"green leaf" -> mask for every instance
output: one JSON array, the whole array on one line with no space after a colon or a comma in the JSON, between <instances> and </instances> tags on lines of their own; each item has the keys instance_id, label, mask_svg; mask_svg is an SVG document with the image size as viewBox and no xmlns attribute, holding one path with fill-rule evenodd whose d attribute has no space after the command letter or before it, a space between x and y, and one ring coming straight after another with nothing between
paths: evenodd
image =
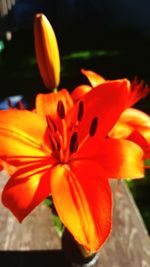
<instances>
[{"instance_id":1,"label":"green leaf","mask_svg":"<svg viewBox=\"0 0 150 267\"><path fill-rule=\"evenodd\" d=\"M53 225L54 224L57 234L61 237L63 233L64 228L63 224L60 219L55 208L53 201L52 196L47 197L44 201L44 204L48 206L51 210L52 214Z\"/></svg>"},{"instance_id":2,"label":"green leaf","mask_svg":"<svg viewBox=\"0 0 150 267\"><path fill-rule=\"evenodd\" d=\"M62 236L64 228L64 226L57 214L53 214L53 223L57 232L60 237Z\"/></svg>"},{"instance_id":3,"label":"green leaf","mask_svg":"<svg viewBox=\"0 0 150 267\"><path fill-rule=\"evenodd\" d=\"M47 197L44 201L44 204L50 207L53 205L53 201L51 196Z\"/></svg>"}]
</instances>

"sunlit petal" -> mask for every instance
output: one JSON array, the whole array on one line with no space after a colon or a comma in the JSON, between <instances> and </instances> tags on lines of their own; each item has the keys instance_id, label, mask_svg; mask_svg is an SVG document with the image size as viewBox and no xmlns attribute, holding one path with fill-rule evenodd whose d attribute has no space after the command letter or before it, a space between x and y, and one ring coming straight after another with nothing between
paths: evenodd
<instances>
[{"instance_id":1,"label":"sunlit petal","mask_svg":"<svg viewBox=\"0 0 150 267\"><path fill-rule=\"evenodd\" d=\"M27 161L38 160L46 156L50 156L51 152L49 147L45 140L45 136L47 124L45 118L35 113L24 110L7 110L3 111L0 111L0 143L2 144L0 150L0 156L6 160L10 158L15 158L17 162Z\"/></svg>"},{"instance_id":2,"label":"sunlit petal","mask_svg":"<svg viewBox=\"0 0 150 267\"><path fill-rule=\"evenodd\" d=\"M118 121L110 132L109 135L110 137L115 138L125 138L129 136L133 131L137 131L144 136L148 143L150 143L150 116L143 112L139 110L132 108L128 108L122 113Z\"/></svg>"},{"instance_id":3,"label":"sunlit petal","mask_svg":"<svg viewBox=\"0 0 150 267\"><path fill-rule=\"evenodd\" d=\"M146 159L150 158L150 144L146 139L144 136L144 134L143 134L138 131L134 130L127 138L127 140L129 140L137 144L143 149L144 153L144 159ZM150 136L150 133L149 134Z\"/></svg>"},{"instance_id":4,"label":"sunlit petal","mask_svg":"<svg viewBox=\"0 0 150 267\"><path fill-rule=\"evenodd\" d=\"M42 115L50 115L54 117L56 117L57 113L57 105L59 100L61 100L63 102L66 114L68 113L73 106L73 102L71 97L67 90L65 89L60 90L62 91L46 94L38 94L36 97L36 112Z\"/></svg>"},{"instance_id":5,"label":"sunlit petal","mask_svg":"<svg viewBox=\"0 0 150 267\"><path fill-rule=\"evenodd\" d=\"M4 188L2 196L2 201L5 206L13 213L20 222L38 205L49 195L51 191L50 188L50 171L51 171L50 167L46 167L39 164L40 165L34 166L28 166L21 168L19 168L9 180L5 187Z\"/></svg>"},{"instance_id":6,"label":"sunlit petal","mask_svg":"<svg viewBox=\"0 0 150 267\"><path fill-rule=\"evenodd\" d=\"M90 70L87 70L81 69L82 74L84 74L87 78L92 86L93 87L94 87L103 83L106 81L103 77L96 73Z\"/></svg>"},{"instance_id":7,"label":"sunlit petal","mask_svg":"<svg viewBox=\"0 0 150 267\"><path fill-rule=\"evenodd\" d=\"M78 101L80 98L84 96L84 94L88 93L92 88L91 86L87 85L80 85L76 87L71 94L73 101L74 102Z\"/></svg>"},{"instance_id":8,"label":"sunlit petal","mask_svg":"<svg viewBox=\"0 0 150 267\"><path fill-rule=\"evenodd\" d=\"M144 177L144 173L143 152L142 150L139 146L132 142L125 140L109 139L104 139L103 141L99 141L96 137L93 137L86 142L77 153L78 154L71 157L79 159L90 159L94 161L99 163L99 164L104 170L110 179L111 178L119 178L117 179L126 178L140 178Z\"/></svg>"},{"instance_id":9,"label":"sunlit petal","mask_svg":"<svg viewBox=\"0 0 150 267\"><path fill-rule=\"evenodd\" d=\"M59 165L55 168L53 168L51 183L52 193L55 206L59 215L61 219L64 224L72 234L77 241L91 251L97 251L104 242L108 236L110 232L111 226L111 193L107 178L104 172L98 165L91 161L75 161L69 164L71 166L63 165Z\"/></svg>"},{"instance_id":10,"label":"sunlit petal","mask_svg":"<svg viewBox=\"0 0 150 267\"><path fill-rule=\"evenodd\" d=\"M68 127L68 135L75 131L79 133L78 137L79 139L79 145L86 137L88 138L90 132L90 128L93 120L97 117L97 125L96 134L98 139L100 139L107 135L108 133L116 122L122 112L126 106L128 95L128 88L129 84L128 80L124 79L122 80L118 80L104 83L96 87L88 93L81 98L74 106L72 110L68 115L66 119L66 123ZM78 122L78 117L80 109L80 102L84 103L83 104L83 114L82 119ZM69 137L68 140L69 142Z\"/></svg>"}]
</instances>

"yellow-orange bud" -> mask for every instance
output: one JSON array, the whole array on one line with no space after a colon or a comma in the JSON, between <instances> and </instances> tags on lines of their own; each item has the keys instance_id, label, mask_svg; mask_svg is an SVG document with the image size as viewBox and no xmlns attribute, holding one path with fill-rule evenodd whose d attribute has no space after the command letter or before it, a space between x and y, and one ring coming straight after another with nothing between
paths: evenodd
<instances>
[{"instance_id":1,"label":"yellow-orange bud","mask_svg":"<svg viewBox=\"0 0 150 267\"><path fill-rule=\"evenodd\" d=\"M52 90L58 86L60 81L60 59L58 46L55 34L51 25L45 15L41 14L36 14L34 24L34 29L35 47L37 60L40 72L41 75L44 83L47 88Z\"/></svg>"}]
</instances>

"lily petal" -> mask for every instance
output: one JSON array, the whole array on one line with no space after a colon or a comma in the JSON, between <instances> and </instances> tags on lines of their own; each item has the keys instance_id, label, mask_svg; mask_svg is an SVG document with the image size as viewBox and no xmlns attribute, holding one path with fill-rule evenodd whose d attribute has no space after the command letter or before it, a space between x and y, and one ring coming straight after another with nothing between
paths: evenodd
<instances>
[{"instance_id":1,"label":"lily petal","mask_svg":"<svg viewBox=\"0 0 150 267\"><path fill-rule=\"evenodd\" d=\"M81 159L90 159L98 163L104 170L109 178L115 178L119 179L126 178L143 178L144 176L144 168L143 155L143 151L139 146L132 142L127 140L107 139L105 139L98 144L100 145L97 145L98 141L94 136L93 138L89 139L78 152L76 158Z\"/></svg>"},{"instance_id":2,"label":"lily petal","mask_svg":"<svg viewBox=\"0 0 150 267\"><path fill-rule=\"evenodd\" d=\"M49 165L47 168L43 167L39 164L39 166L37 165L33 167L32 165L21 168L19 168L9 180L4 188L2 195L2 201L5 206L13 213L20 222L38 205L49 195L51 191L50 188L50 174L51 170Z\"/></svg>"},{"instance_id":3,"label":"lily petal","mask_svg":"<svg viewBox=\"0 0 150 267\"><path fill-rule=\"evenodd\" d=\"M1 144L0 155L2 159L10 161L9 163L11 164L11 157L14 165L14 159L16 160L16 164L37 160L38 160L46 156L50 157L51 151L45 139L46 131L47 126L45 118L35 113L24 110L6 110L4 111L0 111L0 142Z\"/></svg>"},{"instance_id":4,"label":"lily petal","mask_svg":"<svg viewBox=\"0 0 150 267\"><path fill-rule=\"evenodd\" d=\"M107 81L103 78L103 77L96 73L90 70L87 70L81 69L82 74L86 76L92 86L92 87L96 87L96 86L101 84Z\"/></svg>"},{"instance_id":5,"label":"lily petal","mask_svg":"<svg viewBox=\"0 0 150 267\"><path fill-rule=\"evenodd\" d=\"M84 96L84 94L88 93L92 88L91 86L87 85L80 85L78 86L72 91L71 96L73 100L74 103L80 99L80 98Z\"/></svg>"},{"instance_id":6,"label":"lily petal","mask_svg":"<svg viewBox=\"0 0 150 267\"><path fill-rule=\"evenodd\" d=\"M130 93L128 103L128 107L132 106L140 100L144 98L149 94L150 90L150 88L146 85L145 84L143 80L139 81L138 81L136 77L135 78L133 82L131 82Z\"/></svg>"},{"instance_id":7,"label":"lily petal","mask_svg":"<svg viewBox=\"0 0 150 267\"><path fill-rule=\"evenodd\" d=\"M73 106L73 102L71 97L69 93L66 89L62 89L61 91L47 94L38 94L36 97L36 112L42 115L47 115L47 114L52 116L55 117L57 116L57 105L59 100L61 100L63 102L66 114L68 113Z\"/></svg>"},{"instance_id":8,"label":"lily petal","mask_svg":"<svg viewBox=\"0 0 150 267\"><path fill-rule=\"evenodd\" d=\"M137 131L141 134L142 134L145 139L146 139L149 144L150 142L150 116L143 112L139 110L132 108L128 108L122 113L118 121L110 132L109 135L110 137L115 138L127 138L133 131Z\"/></svg>"},{"instance_id":9,"label":"lily petal","mask_svg":"<svg viewBox=\"0 0 150 267\"><path fill-rule=\"evenodd\" d=\"M116 122L122 112L126 106L128 95L129 90L128 88L129 84L128 80L124 79L122 80L118 80L114 81L106 82L96 87L81 98L74 106L72 110L68 115L66 119L66 123L68 127L68 136L74 131L79 131L79 144L87 137L88 138L91 125L93 120L96 118L98 119L98 123L96 133L98 139L100 139L107 135ZM80 109L80 102L84 103L83 104L83 114L82 118L78 123L78 116ZM71 133L70 128L73 128ZM76 126L77 123L77 128Z\"/></svg>"},{"instance_id":10,"label":"lily petal","mask_svg":"<svg viewBox=\"0 0 150 267\"><path fill-rule=\"evenodd\" d=\"M140 132L136 131L133 131L127 138L127 140L129 140L137 144L143 149L144 153L144 159L146 159L150 158L150 143L148 143L144 136L144 134L143 136Z\"/></svg>"},{"instance_id":11,"label":"lily petal","mask_svg":"<svg viewBox=\"0 0 150 267\"><path fill-rule=\"evenodd\" d=\"M101 147L99 155L100 155L101 161L101 165L106 172L110 179L111 178L116 178L120 179L125 178L132 178L130 179L139 178L143 178L144 176L144 170L143 153L142 149L134 143L126 140L117 140L109 139L104 141L103 145Z\"/></svg>"},{"instance_id":12,"label":"lily petal","mask_svg":"<svg viewBox=\"0 0 150 267\"><path fill-rule=\"evenodd\" d=\"M54 203L57 211L61 219L64 224L72 234L77 241L91 251L97 251L104 242L108 236L110 232L111 228L111 210L112 206L111 199L111 191L108 182L108 180L104 172L98 165L91 161L73 161L70 165L59 165L52 170L51 186Z\"/></svg>"}]
</instances>

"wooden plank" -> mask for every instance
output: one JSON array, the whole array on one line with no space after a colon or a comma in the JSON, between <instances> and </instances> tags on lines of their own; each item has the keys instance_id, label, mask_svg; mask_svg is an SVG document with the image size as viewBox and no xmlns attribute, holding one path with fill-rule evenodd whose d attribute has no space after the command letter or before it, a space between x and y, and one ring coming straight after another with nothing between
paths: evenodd
<instances>
[{"instance_id":1,"label":"wooden plank","mask_svg":"<svg viewBox=\"0 0 150 267\"><path fill-rule=\"evenodd\" d=\"M20 224L17 220L7 209L3 207L0 202L0 250L8 251L9 250L39 250L44 249L42 250L60 249L61 247L59 238L56 234L52 221L50 210L43 203L38 207ZM2 189L8 178L7 177L5 172L1 172L0 181L1 185L0 188Z\"/></svg>"},{"instance_id":2,"label":"wooden plank","mask_svg":"<svg viewBox=\"0 0 150 267\"><path fill-rule=\"evenodd\" d=\"M113 201L113 226L111 235L107 241L104 245L100 252L100 254L102 265L99 266L108 267L108 266L115 267L150 267L150 239L144 225L142 218L128 189L124 182L120 182L119 188L115 182L117 181L112 181Z\"/></svg>"},{"instance_id":3,"label":"wooden plank","mask_svg":"<svg viewBox=\"0 0 150 267\"><path fill-rule=\"evenodd\" d=\"M34 265L40 266L40 262L43 267L49 262L50 266L63 266L63 257L61 251L61 242L55 231L52 221L51 215L48 208L42 204L37 208L26 218L22 224L19 224L10 212L1 205L0 208L0 259L4 262L5 266L9 266L13 262L14 266L24 266L29 261L34 261ZM107 241L101 249L100 252L100 259L98 263L98 267L150 267L150 240L139 212L127 187L124 182L120 182L119 188L117 185L115 180L111 183L113 194L113 229L111 234ZM0 188L2 188L7 179L5 172L0 173ZM15 265L16 261L18 265Z\"/></svg>"}]
</instances>

